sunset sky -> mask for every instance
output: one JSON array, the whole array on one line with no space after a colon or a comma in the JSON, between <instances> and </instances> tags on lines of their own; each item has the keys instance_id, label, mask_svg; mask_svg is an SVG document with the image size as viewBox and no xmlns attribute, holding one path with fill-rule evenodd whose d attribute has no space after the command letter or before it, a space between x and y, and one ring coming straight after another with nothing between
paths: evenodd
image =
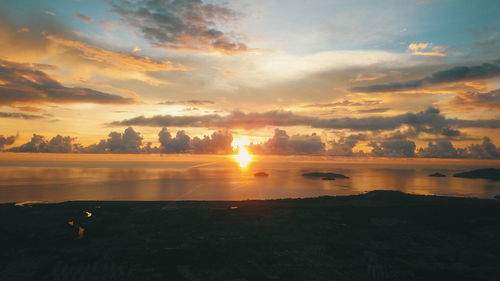
<instances>
[{"instance_id":1,"label":"sunset sky","mask_svg":"<svg viewBox=\"0 0 500 281\"><path fill-rule=\"evenodd\" d=\"M229 130L237 141L264 142L282 129L290 136L306 142L319 137L330 148L371 151L377 147L372 142L414 141L417 148L427 147L428 142L448 140L457 148L483 142L485 136L500 146L500 6L497 0L389 0L379 1L289 0L235 1L169 0L1 0L0 8L0 134L5 137L19 135L12 147L29 141L34 133L50 138L58 134L77 138L77 142L88 145L106 138L111 131L121 132L130 126L143 135L145 141L158 145L158 132L166 126L172 135L181 130L191 137L209 135L218 130Z\"/></svg>"}]
</instances>

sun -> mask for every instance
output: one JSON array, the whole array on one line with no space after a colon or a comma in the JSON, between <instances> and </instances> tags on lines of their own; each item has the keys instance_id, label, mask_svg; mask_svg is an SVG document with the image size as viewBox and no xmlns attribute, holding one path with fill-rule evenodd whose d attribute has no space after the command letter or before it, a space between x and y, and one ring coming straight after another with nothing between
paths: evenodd
<instances>
[{"instance_id":1,"label":"sun","mask_svg":"<svg viewBox=\"0 0 500 281\"><path fill-rule=\"evenodd\" d=\"M249 163L252 161L253 157L249 152L247 148L248 144L249 146L249 141L245 139L242 139L238 140L234 140L232 144L233 148L235 149L236 153L235 155L232 155L232 158L239 164L240 168L244 168L248 167Z\"/></svg>"}]
</instances>

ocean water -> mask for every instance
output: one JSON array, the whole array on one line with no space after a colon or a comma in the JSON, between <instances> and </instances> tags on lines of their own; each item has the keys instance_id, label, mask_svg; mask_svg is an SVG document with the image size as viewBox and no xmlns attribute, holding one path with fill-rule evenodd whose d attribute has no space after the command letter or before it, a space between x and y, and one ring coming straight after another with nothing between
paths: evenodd
<instances>
[{"instance_id":1,"label":"ocean water","mask_svg":"<svg viewBox=\"0 0 500 281\"><path fill-rule=\"evenodd\" d=\"M484 167L500 167L500 161L484 160L340 158L321 156L255 156L246 166L230 156L196 155L116 155L0 153L0 202L13 202L32 201L55 202L74 200L132 200L142 201L171 200L233 200L313 197L327 195L340 195L357 194L372 190L399 190L407 193L490 198L500 194L500 182L480 179L465 179L450 177L455 173ZM331 181L306 178L301 175L306 172L333 172L343 174L351 178ZM428 174L440 172L449 176L444 178L429 177ZM270 176L265 178L254 177L255 172L266 172Z\"/></svg>"}]
</instances>

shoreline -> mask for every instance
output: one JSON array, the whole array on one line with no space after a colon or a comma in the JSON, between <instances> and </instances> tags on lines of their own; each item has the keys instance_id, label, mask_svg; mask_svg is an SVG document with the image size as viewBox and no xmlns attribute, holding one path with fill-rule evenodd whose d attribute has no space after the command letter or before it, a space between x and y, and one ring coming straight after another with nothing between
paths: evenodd
<instances>
[{"instance_id":1,"label":"shoreline","mask_svg":"<svg viewBox=\"0 0 500 281\"><path fill-rule=\"evenodd\" d=\"M298 197L280 198L258 199L226 200L147 200L78 200L56 201L45 201L41 200L27 201L0 202L0 206L5 205L25 206L34 205L43 205L72 204L102 204L106 205L111 204L136 204L140 205L145 204L162 204L166 203L183 204L197 203L204 204L232 204L248 202L267 202L290 201L310 200L335 199L362 196L373 193L390 193L392 192L402 194L409 196L433 198L442 199L461 199L484 200L500 200L495 197L500 196L500 194L490 198L472 197L457 195L445 195L423 194L404 192L397 190L369 190L357 194L343 195L327 195L311 197Z\"/></svg>"}]
</instances>

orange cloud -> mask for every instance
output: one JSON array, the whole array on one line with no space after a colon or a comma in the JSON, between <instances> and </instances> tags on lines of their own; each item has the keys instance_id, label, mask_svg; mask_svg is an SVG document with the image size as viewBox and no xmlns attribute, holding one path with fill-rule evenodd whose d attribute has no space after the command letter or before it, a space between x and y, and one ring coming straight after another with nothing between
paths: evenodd
<instances>
[{"instance_id":1,"label":"orange cloud","mask_svg":"<svg viewBox=\"0 0 500 281\"><path fill-rule=\"evenodd\" d=\"M187 70L187 68L183 66L175 65L169 61L156 61L146 57L142 57L120 52L103 49L83 42L82 41L70 40L54 35L47 35L46 38L56 44L60 46L81 52L84 58L89 60L114 66L123 69L123 68L136 71L155 71L178 70Z\"/></svg>"},{"instance_id":2,"label":"orange cloud","mask_svg":"<svg viewBox=\"0 0 500 281\"><path fill-rule=\"evenodd\" d=\"M415 55L428 56L437 56L444 57L448 55L442 52L423 52L418 51L411 53Z\"/></svg>"},{"instance_id":3,"label":"orange cloud","mask_svg":"<svg viewBox=\"0 0 500 281\"><path fill-rule=\"evenodd\" d=\"M440 57L447 56L447 54L443 52L439 52L439 50L444 50L448 48L445 46L435 46L433 47L431 43L412 43L407 46L408 50L410 50L413 55L428 56L438 56ZM433 51L423 51L425 50L435 50Z\"/></svg>"},{"instance_id":4,"label":"orange cloud","mask_svg":"<svg viewBox=\"0 0 500 281\"><path fill-rule=\"evenodd\" d=\"M463 93L455 95L453 99L448 102L449 104L463 107L471 109L480 107L485 108L496 109L500 109L500 89L498 89L493 91L484 93L474 92L476 93Z\"/></svg>"},{"instance_id":5,"label":"orange cloud","mask_svg":"<svg viewBox=\"0 0 500 281\"><path fill-rule=\"evenodd\" d=\"M412 43L408 45L408 49L414 51L420 50L428 48L431 44L429 43Z\"/></svg>"},{"instance_id":6,"label":"orange cloud","mask_svg":"<svg viewBox=\"0 0 500 281\"><path fill-rule=\"evenodd\" d=\"M24 63L18 63L2 60L0 60L0 80L4 82L0 86L0 105L8 105L27 104L34 103L38 104L43 103L84 103L107 104L129 104L137 102L134 99L98 91L92 89L79 87L68 87L64 86L44 72L36 68L36 65Z\"/></svg>"}]
</instances>

